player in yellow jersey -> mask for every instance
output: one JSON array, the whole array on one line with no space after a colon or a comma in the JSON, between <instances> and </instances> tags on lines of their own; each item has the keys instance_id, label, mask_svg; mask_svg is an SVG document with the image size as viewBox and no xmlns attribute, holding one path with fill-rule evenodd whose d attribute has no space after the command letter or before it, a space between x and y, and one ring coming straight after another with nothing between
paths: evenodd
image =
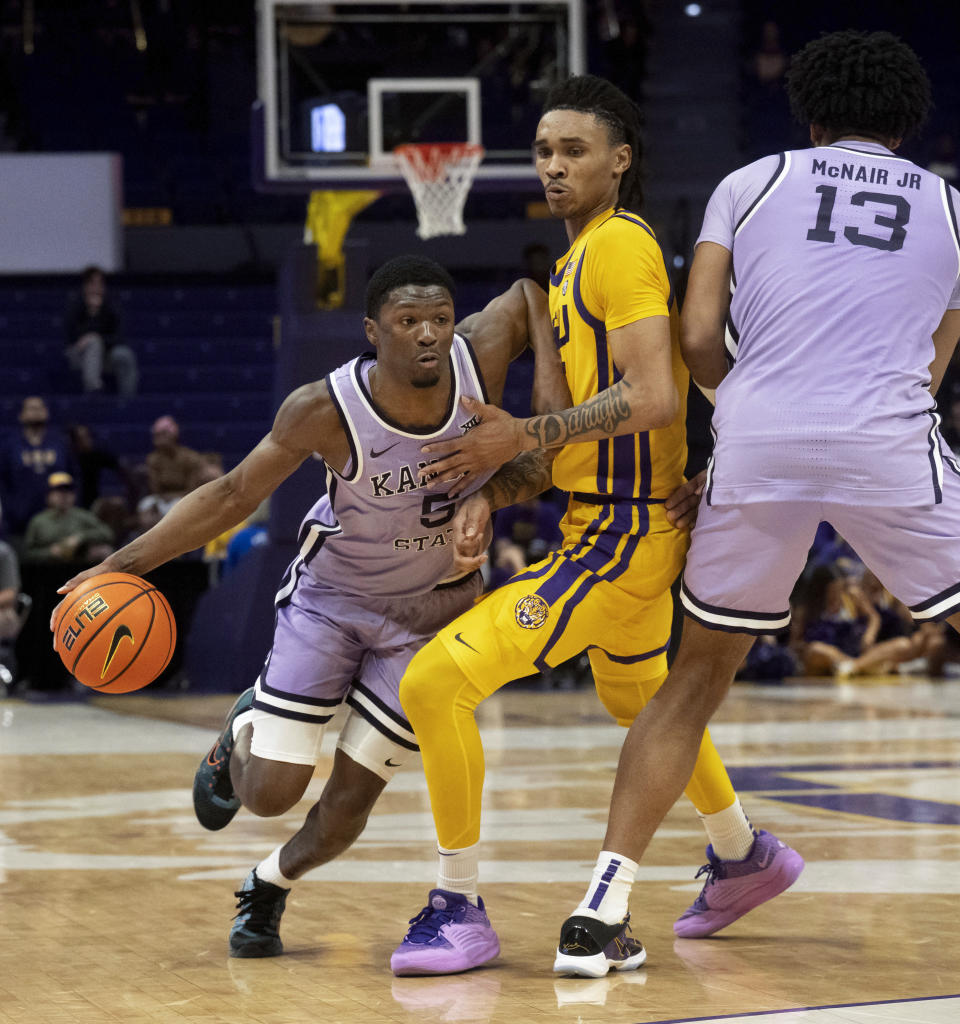
<instances>
[{"instance_id":1,"label":"player in yellow jersey","mask_svg":"<svg viewBox=\"0 0 960 1024\"><path fill-rule=\"evenodd\" d=\"M538 364L537 375L563 375L573 403L564 410L523 420L477 402L468 407L481 421L465 438L424 448L437 461L424 470L453 495L457 479L510 461L464 506L457 521L463 569L483 561L475 550L492 510L540 492L552 483L570 493L560 550L514 577L448 626L413 658L401 684L400 699L419 740L438 835L440 860L438 885L390 961L396 974L448 973L472 968L496 956L500 946L479 898L477 854L484 762L473 709L504 684L588 651L599 697L618 723L628 726L666 677L672 615L671 585L682 567L689 536L669 523L663 503L684 481L687 373L679 354L677 309L659 245L641 216L639 112L634 104L608 81L581 75L556 86L547 99L534 147L536 165L551 213L564 219L571 248L554 264L548 297L559 357L553 367ZM700 813L710 839L706 887L674 926L678 935L695 938L713 933L791 884L803 866L798 854L777 842L792 857L755 884L754 876L729 867L748 863L758 843L709 737L705 736L686 794ZM627 931L626 896L638 865L601 852L591 888L578 910L575 950L559 953L554 969L597 976L643 964L646 951ZM739 879L733 899L725 881L728 873ZM607 923L618 900L624 904L614 926Z\"/></svg>"}]
</instances>

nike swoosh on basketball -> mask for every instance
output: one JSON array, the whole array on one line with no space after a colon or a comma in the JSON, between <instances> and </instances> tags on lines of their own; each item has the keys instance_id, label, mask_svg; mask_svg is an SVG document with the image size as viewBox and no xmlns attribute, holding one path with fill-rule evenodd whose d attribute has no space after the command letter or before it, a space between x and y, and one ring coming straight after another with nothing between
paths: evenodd
<instances>
[{"instance_id":1,"label":"nike swoosh on basketball","mask_svg":"<svg viewBox=\"0 0 960 1024\"><path fill-rule=\"evenodd\" d=\"M377 459L401 442L398 441L378 451L371 447L369 451L371 459Z\"/></svg>"},{"instance_id":2,"label":"nike swoosh on basketball","mask_svg":"<svg viewBox=\"0 0 960 1024\"><path fill-rule=\"evenodd\" d=\"M123 639L128 639L135 644L135 639L129 627L122 623L115 631L99 678L103 679L116 653L119 646Z\"/></svg>"},{"instance_id":3,"label":"nike swoosh on basketball","mask_svg":"<svg viewBox=\"0 0 960 1024\"><path fill-rule=\"evenodd\" d=\"M456 640L476 653L480 653L479 651L462 638L462 634L458 632L454 635Z\"/></svg>"}]
</instances>

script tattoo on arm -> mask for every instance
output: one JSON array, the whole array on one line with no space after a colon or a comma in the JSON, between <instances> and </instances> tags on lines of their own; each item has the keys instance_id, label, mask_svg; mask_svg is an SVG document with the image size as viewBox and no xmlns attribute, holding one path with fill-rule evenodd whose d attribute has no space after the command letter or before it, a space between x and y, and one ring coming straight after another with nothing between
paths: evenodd
<instances>
[{"instance_id":1,"label":"script tattoo on arm","mask_svg":"<svg viewBox=\"0 0 960 1024\"><path fill-rule=\"evenodd\" d=\"M527 500L548 490L552 484L551 468L554 454L540 449L521 453L510 461L502 466L486 484L483 489L493 511L506 507L517 502Z\"/></svg>"},{"instance_id":2,"label":"script tattoo on arm","mask_svg":"<svg viewBox=\"0 0 960 1024\"><path fill-rule=\"evenodd\" d=\"M582 404L566 410L534 417L528 421L525 428L527 433L533 436L541 447L548 448L560 447L570 442L585 439L583 435L596 432L603 436L614 436L618 425L630 419L632 409L625 393L624 383L620 381Z\"/></svg>"}]
</instances>

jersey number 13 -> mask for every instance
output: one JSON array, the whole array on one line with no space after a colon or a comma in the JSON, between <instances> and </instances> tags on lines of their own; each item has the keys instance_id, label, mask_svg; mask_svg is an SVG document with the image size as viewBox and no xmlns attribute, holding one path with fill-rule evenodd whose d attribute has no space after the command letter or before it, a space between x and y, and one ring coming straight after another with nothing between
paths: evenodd
<instances>
[{"instance_id":1,"label":"jersey number 13","mask_svg":"<svg viewBox=\"0 0 960 1024\"><path fill-rule=\"evenodd\" d=\"M892 208L894 216L875 213L874 222L880 229L889 229L889 234L882 236L862 233L859 228L848 226L844 228L843 235L850 243L891 252L901 250L906 236L905 226L909 220L911 210L910 205L902 196L873 192L860 191L851 195L849 201L851 205L864 207L868 202ZM837 187L828 185L819 185L815 191L821 196L815 227L808 230L806 236L808 241L835 243L837 233L831 229L831 222L837 195Z\"/></svg>"}]
</instances>

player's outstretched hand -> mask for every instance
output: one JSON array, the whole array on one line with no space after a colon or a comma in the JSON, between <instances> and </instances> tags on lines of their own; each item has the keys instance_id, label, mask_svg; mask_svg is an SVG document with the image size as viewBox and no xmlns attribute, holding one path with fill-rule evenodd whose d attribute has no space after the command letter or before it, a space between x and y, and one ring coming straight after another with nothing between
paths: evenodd
<instances>
[{"instance_id":1,"label":"player's outstretched hand","mask_svg":"<svg viewBox=\"0 0 960 1024\"><path fill-rule=\"evenodd\" d=\"M479 492L466 499L457 511L452 522L454 551L454 568L457 573L463 573L479 569L487 560L486 549L489 544L492 532L490 507L486 499Z\"/></svg>"},{"instance_id":2,"label":"player's outstretched hand","mask_svg":"<svg viewBox=\"0 0 960 1024\"><path fill-rule=\"evenodd\" d=\"M467 487L471 479L484 472L496 470L522 450L521 421L495 406L485 404L465 396L461 400L462 407L477 423L460 438L433 443L423 447L422 451L433 459L421 472L421 480L428 480L430 488L442 487L450 497L455 497Z\"/></svg>"},{"instance_id":3,"label":"player's outstretched hand","mask_svg":"<svg viewBox=\"0 0 960 1024\"><path fill-rule=\"evenodd\" d=\"M49 629L53 632L55 622L60 608L69 593L87 579L99 574L119 571L111 564L110 557L96 565L82 571L68 580L57 590L58 594L64 595L64 599L60 601L52 611L49 622Z\"/></svg>"},{"instance_id":4,"label":"player's outstretched hand","mask_svg":"<svg viewBox=\"0 0 960 1024\"><path fill-rule=\"evenodd\" d=\"M706 478L706 471L702 471L672 492L665 502L665 508L668 519L677 529L692 528L696 521L700 501Z\"/></svg>"}]
</instances>

